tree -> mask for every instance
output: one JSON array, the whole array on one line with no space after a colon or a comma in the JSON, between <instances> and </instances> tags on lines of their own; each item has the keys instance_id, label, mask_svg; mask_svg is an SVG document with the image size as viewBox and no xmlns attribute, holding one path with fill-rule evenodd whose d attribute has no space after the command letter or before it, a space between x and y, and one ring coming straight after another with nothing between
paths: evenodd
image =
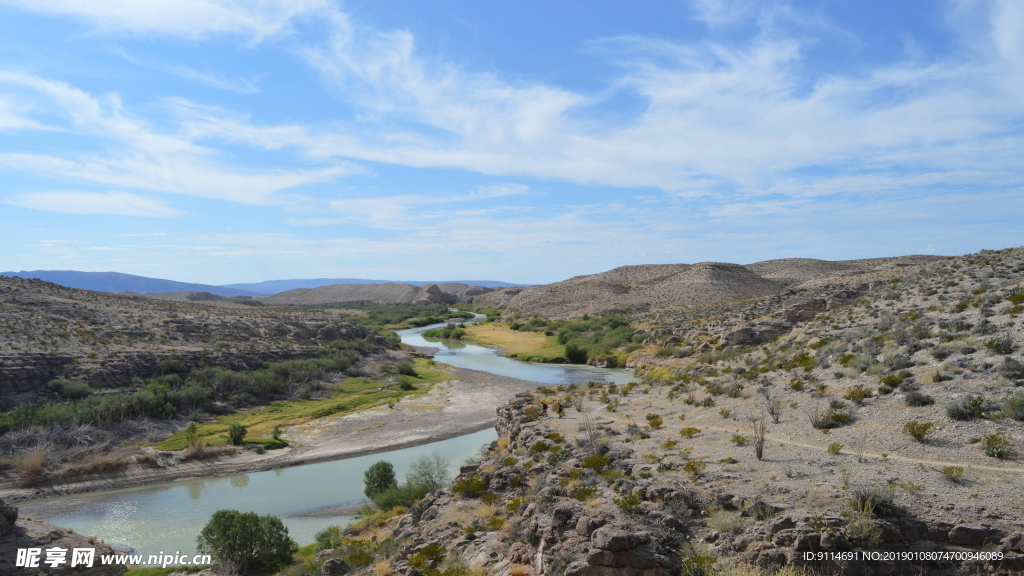
<instances>
[{"instance_id":1,"label":"tree","mask_svg":"<svg viewBox=\"0 0 1024 576\"><path fill-rule=\"evenodd\" d=\"M198 551L203 554L210 554L218 563L228 565L243 574L252 573L272 572L291 562L291 554L298 548L289 536L288 531L279 518L272 516L259 516L253 512L244 513L233 510L220 510L216 511L197 537Z\"/></svg>"},{"instance_id":2,"label":"tree","mask_svg":"<svg viewBox=\"0 0 1024 576\"><path fill-rule=\"evenodd\" d=\"M379 461L368 468L364 473L364 493L368 498L372 499L377 495L397 486L397 481L393 466L389 461Z\"/></svg>"},{"instance_id":3,"label":"tree","mask_svg":"<svg viewBox=\"0 0 1024 576\"><path fill-rule=\"evenodd\" d=\"M423 456L411 465L406 477L406 481L409 485L423 487L429 492L445 485L449 479L448 469L451 461L435 452L429 456Z\"/></svg>"},{"instance_id":4,"label":"tree","mask_svg":"<svg viewBox=\"0 0 1024 576\"><path fill-rule=\"evenodd\" d=\"M581 348L576 344L571 342L565 345L565 350L564 352L567 362L574 364L585 364L587 360L587 350Z\"/></svg>"}]
</instances>

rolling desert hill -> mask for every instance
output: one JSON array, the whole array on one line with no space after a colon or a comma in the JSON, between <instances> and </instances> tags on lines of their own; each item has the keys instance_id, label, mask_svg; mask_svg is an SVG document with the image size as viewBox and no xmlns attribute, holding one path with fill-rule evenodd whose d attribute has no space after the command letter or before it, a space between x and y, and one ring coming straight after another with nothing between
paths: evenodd
<instances>
[{"instance_id":1,"label":"rolling desert hill","mask_svg":"<svg viewBox=\"0 0 1024 576\"><path fill-rule=\"evenodd\" d=\"M380 304L415 303L431 304L471 300L476 296L489 292L490 288L459 283L429 284L422 286L399 283L386 283L384 284L343 284L306 289L291 290L270 296L255 298L258 302L276 305L319 305L365 303Z\"/></svg>"},{"instance_id":2,"label":"rolling desert hill","mask_svg":"<svg viewBox=\"0 0 1024 576\"><path fill-rule=\"evenodd\" d=\"M576 317L583 314L634 313L649 310L700 306L779 294L791 288L815 284L826 285L833 282L865 282L893 277L906 271L943 258L938 256L904 256L899 257L838 261L829 261L810 259L779 259L745 265L707 262L692 264L637 265L620 267L601 273L575 277L558 283L520 288L501 288L478 296L473 303L479 306L505 306L509 311L527 316L537 315L548 318Z\"/></svg>"},{"instance_id":3,"label":"rolling desert hill","mask_svg":"<svg viewBox=\"0 0 1024 576\"><path fill-rule=\"evenodd\" d=\"M244 283L226 284L221 287L240 290L263 295L271 295L297 289L309 289L327 286L345 284L379 284L396 283L423 286L429 284L465 284L490 288L496 288L522 286L527 285L489 280L461 280L439 281L408 281L369 279L351 278L317 278L315 279L296 279L274 280L252 283Z\"/></svg>"}]
</instances>

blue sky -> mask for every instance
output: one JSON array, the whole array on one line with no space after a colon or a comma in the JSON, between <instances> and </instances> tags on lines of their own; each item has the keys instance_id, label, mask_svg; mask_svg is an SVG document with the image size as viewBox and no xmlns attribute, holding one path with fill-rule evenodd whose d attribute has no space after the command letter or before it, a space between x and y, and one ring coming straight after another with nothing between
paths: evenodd
<instances>
[{"instance_id":1,"label":"blue sky","mask_svg":"<svg viewBox=\"0 0 1024 576\"><path fill-rule=\"evenodd\" d=\"M193 282L224 283L307 277L360 277L402 279L490 279L539 284L627 264L714 261L747 262L786 257L841 259L917 253L955 254L1020 245L1024 206L1024 3L1015 0L751 2L696 0L509 2L389 0L339 2L331 0L0 0L0 270L45 269L110 270Z\"/></svg>"}]
</instances>

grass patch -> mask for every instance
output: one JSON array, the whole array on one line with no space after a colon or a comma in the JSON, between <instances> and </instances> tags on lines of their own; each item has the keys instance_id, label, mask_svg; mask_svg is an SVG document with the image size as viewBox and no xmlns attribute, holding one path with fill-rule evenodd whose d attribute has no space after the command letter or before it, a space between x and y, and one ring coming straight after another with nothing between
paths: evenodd
<instances>
[{"instance_id":1,"label":"grass patch","mask_svg":"<svg viewBox=\"0 0 1024 576\"><path fill-rule=\"evenodd\" d=\"M521 360L534 361L545 361L564 360L564 344L559 344L556 336L546 336L543 332L520 331L510 329L507 325L499 323L486 323L466 327L466 338L480 342L499 346L505 349L510 357L515 357Z\"/></svg>"},{"instance_id":2,"label":"grass patch","mask_svg":"<svg viewBox=\"0 0 1024 576\"><path fill-rule=\"evenodd\" d=\"M221 416L208 423L198 424L198 432L201 443L213 445L226 443L225 435L232 424L241 424L247 427L250 437L244 441L263 444L266 449L281 448L271 436L276 425L281 427L297 425L316 419L382 404L407 396L421 395L427 392L432 385L444 380L446 376L437 365L430 366L425 359L417 359L416 367L417 377L405 376L415 384L412 390L402 390L395 384L367 378L350 378L335 385L329 397L320 399L279 401L258 409ZM166 441L153 445L160 450L180 450L186 447L185 431L181 429Z\"/></svg>"}]
</instances>

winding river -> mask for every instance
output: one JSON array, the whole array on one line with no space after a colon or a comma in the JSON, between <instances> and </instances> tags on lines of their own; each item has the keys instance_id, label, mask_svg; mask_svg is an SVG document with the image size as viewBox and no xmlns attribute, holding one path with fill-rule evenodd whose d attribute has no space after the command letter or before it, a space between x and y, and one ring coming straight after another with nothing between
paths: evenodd
<instances>
[{"instance_id":1,"label":"winding river","mask_svg":"<svg viewBox=\"0 0 1024 576\"><path fill-rule=\"evenodd\" d=\"M192 555L195 549L195 537L216 509L233 509L280 516L293 538L302 545L313 542L315 533L330 525L345 525L353 518L342 511L329 512L324 510L354 505L362 500L363 471L378 460L392 461L399 478L403 478L408 466L421 456L436 453L449 458L453 475L462 462L498 437L493 429L416 447L341 460L246 474L182 481L139 488L36 501L26 507L50 523L100 538L108 543L129 547L144 555L177 552ZM581 383L593 380L626 383L635 379L631 373L621 370L523 362L499 356L491 349L462 342L422 337L424 331L445 326L440 324L398 332L403 342L414 346L438 348L434 358L437 362L545 384Z\"/></svg>"}]
</instances>

